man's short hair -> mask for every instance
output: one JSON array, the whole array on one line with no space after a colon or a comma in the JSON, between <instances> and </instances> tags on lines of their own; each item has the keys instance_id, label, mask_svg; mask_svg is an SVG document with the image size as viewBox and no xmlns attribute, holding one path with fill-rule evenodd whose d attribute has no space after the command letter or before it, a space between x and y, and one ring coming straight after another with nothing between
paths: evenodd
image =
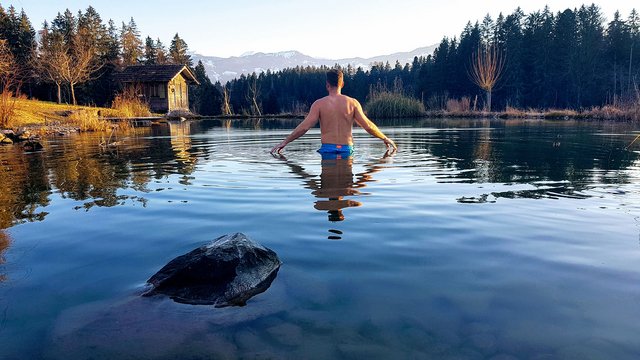
<instances>
[{"instance_id":1,"label":"man's short hair","mask_svg":"<svg viewBox=\"0 0 640 360\"><path fill-rule=\"evenodd\" d=\"M343 76L343 72L339 69L330 69L326 74L326 80L328 84L332 87L336 87L343 86L344 84Z\"/></svg>"}]
</instances>

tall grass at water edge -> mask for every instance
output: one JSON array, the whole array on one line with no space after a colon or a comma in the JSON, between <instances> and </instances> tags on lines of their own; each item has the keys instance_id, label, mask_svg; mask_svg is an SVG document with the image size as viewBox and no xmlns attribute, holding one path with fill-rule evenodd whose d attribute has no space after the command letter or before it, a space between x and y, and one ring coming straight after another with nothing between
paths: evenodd
<instances>
[{"instance_id":1,"label":"tall grass at water edge","mask_svg":"<svg viewBox=\"0 0 640 360\"><path fill-rule=\"evenodd\" d=\"M423 104L417 100L396 92L382 91L372 95L365 106L365 110L368 116L375 118L402 118L419 117L425 115L425 109Z\"/></svg>"},{"instance_id":2,"label":"tall grass at water edge","mask_svg":"<svg viewBox=\"0 0 640 360\"><path fill-rule=\"evenodd\" d=\"M141 98L130 92L126 92L116 95L112 103L112 111L108 111L107 117L131 118L151 116L151 112L147 103Z\"/></svg>"}]
</instances>

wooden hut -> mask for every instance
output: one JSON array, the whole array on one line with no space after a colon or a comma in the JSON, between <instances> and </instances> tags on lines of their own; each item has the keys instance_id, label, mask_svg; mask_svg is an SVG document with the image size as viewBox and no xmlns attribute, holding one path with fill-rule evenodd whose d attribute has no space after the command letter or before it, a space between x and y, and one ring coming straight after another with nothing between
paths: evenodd
<instances>
[{"instance_id":1,"label":"wooden hut","mask_svg":"<svg viewBox=\"0 0 640 360\"><path fill-rule=\"evenodd\" d=\"M175 110L189 110L189 97L188 84L199 84L193 73L186 65L166 64L160 65L134 65L126 67L124 70L116 75L116 79L122 83L125 91L131 91L142 97L149 105L151 112L165 113Z\"/></svg>"}]
</instances>

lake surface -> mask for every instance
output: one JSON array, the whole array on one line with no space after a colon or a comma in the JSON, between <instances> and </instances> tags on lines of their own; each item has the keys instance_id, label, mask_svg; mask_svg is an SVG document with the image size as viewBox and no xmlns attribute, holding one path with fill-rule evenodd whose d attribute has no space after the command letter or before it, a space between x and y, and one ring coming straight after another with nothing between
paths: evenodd
<instances>
[{"instance_id":1,"label":"lake surface","mask_svg":"<svg viewBox=\"0 0 640 360\"><path fill-rule=\"evenodd\" d=\"M0 146L0 359L106 359L129 358L179 359L220 358L361 359L365 358L522 359L638 359L640 353L640 143L626 148L638 134L640 124L557 122L514 120L430 120L385 122L381 128L399 144L398 154L386 158L383 144L357 129L354 158L320 161L318 129L288 146L280 159L267 152L295 126L294 121L207 121L144 128L118 138L122 146L100 149L101 133L49 139L41 153L25 153L17 146ZM277 252L283 264L270 288L241 307L217 308L177 304L167 298L139 298L147 279L170 260L223 234L241 232Z\"/></svg>"}]
</instances>

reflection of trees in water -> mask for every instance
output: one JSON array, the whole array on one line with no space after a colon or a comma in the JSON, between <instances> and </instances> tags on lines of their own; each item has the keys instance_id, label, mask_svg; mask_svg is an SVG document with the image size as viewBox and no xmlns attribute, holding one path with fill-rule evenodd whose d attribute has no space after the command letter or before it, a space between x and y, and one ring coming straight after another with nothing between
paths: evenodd
<instances>
[{"instance_id":1,"label":"reflection of trees in water","mask_svg":"<svg viewBox=\"0 0 640 360\"><path fill-rule=\"evenodd\" d=\"M4 252L8 249L9 246L11 241L9 236L5 231L1 230L0 231L0 266L4 264L5 262L4 256ZM6 275L1 273L0 274L0 282L2 282L6 280Z\"/></svg>"},{"instance_id":2,"label":"reflection of trees in water","mask_svg":"<svg viewBox=\"0 0 640 360\"><path fill-rule=\"evenodd\" d=\"M273 129L293 129L303 120L300 118L285 118L281 119L267 118L254 118L252 119L209 119L199 123L201 130L206 130L214 128L220 128L220 127L229 129L232 128L256 130Z\"/></svg>"},{"instance_id":3,"label":"reflection of trees in water","mask_svg":"<svg viewBox=\"0 0 640 360\"><path fill-rule=\"evenodd\" d=\"M563 183L551 189L566 195L577 195L573 193L585 189L596 183L626 183L630 181L628 173L621 171L630 167L638 156L624 149L626 138L594 135L594 124L545 123L522 120L491 122L475 120L468 122L469 127L478 127L478 130L444 130L436 134L412 133L408 146L419 152L426 152L436 156L441 167L451 170L438 178L442 182L453 182L527 184L540 182ZM615 124L613 129L601 129L618 133L631 130L623 124ZM534 193L522 193L518 196L531 197L539 196ZM511 193L498 193L497 196L515 196Z\"/></svg>"},{"instance_id":4,"label":"reflection of trees in water","mask_svg":"<svg viewBox=\"0 0 640 360\"><path fill-rule=\"evenodd\" d=\"M443 130L437 137L437 141L433 141L433 135L412 134L411 146L434 155L442 167L451 170L438 178L440 182L526 184L536 187L532 189L498 192L467 198L459 198L459 202L486 202L498 198L553 198L562 197L579 199L587 196L581 193L597 184L622 184L631 182L627 169L638 159L637 155L625 149L627 138L618 136L598 136L595 130L607 133L629 133L634 127L628 124L600 124L569 122L540 122L525 120L489 121L469 120L468 124L471 129L478 126L479 130Z\"/></svg>"},{"instance_id":5,"label":"reflection of trees in water","mask_svg":"<svg viewBox=\"0 0 640 360\"><path fill-rule=\"evenodd\" d=\"M0 191L0 229L9 227L16 222L33 221L41 220L48 214L38 209L49 204L50 187L45 166L46 161L41 153L31 154L25 154L18 146L8 147L0 161L0 183L3 187Z\"/></svg>"},{"instance_id":6,"label":"reflection of trees in water","mask_svg":"<svg viewBox=\"0 0 640 360\"><path fill-rule=\"evenodd\" d=\"M76 209L89 209L94 206L108 207L123 204L129 201L141 202L144 206L146 201L143 197L122 195L117 194L119 189L130 188L146 193L149 181L154 178L159 179L165 176L175 174L190 175L194 170L198 153L192 150L189 122L170 128L166 127L167 136L148 138L141 136L149 133L149 129L136 129L118 139L124 144L116 148L102 149L98 146L100 138L93 134L85 134L74 136L63 141L49 144L45 152L26 154L17 146L4 148L0 155L0 183L4 185L0 195L0 228L7 228L18 222L43 220L47 213L40 210L49 204L49 197L53 189L57 189L61 197L85 202ZM152 131L163 131L161 127ZM199 152L206 151L203 147Z\"/></svg>"}]
</instances>

